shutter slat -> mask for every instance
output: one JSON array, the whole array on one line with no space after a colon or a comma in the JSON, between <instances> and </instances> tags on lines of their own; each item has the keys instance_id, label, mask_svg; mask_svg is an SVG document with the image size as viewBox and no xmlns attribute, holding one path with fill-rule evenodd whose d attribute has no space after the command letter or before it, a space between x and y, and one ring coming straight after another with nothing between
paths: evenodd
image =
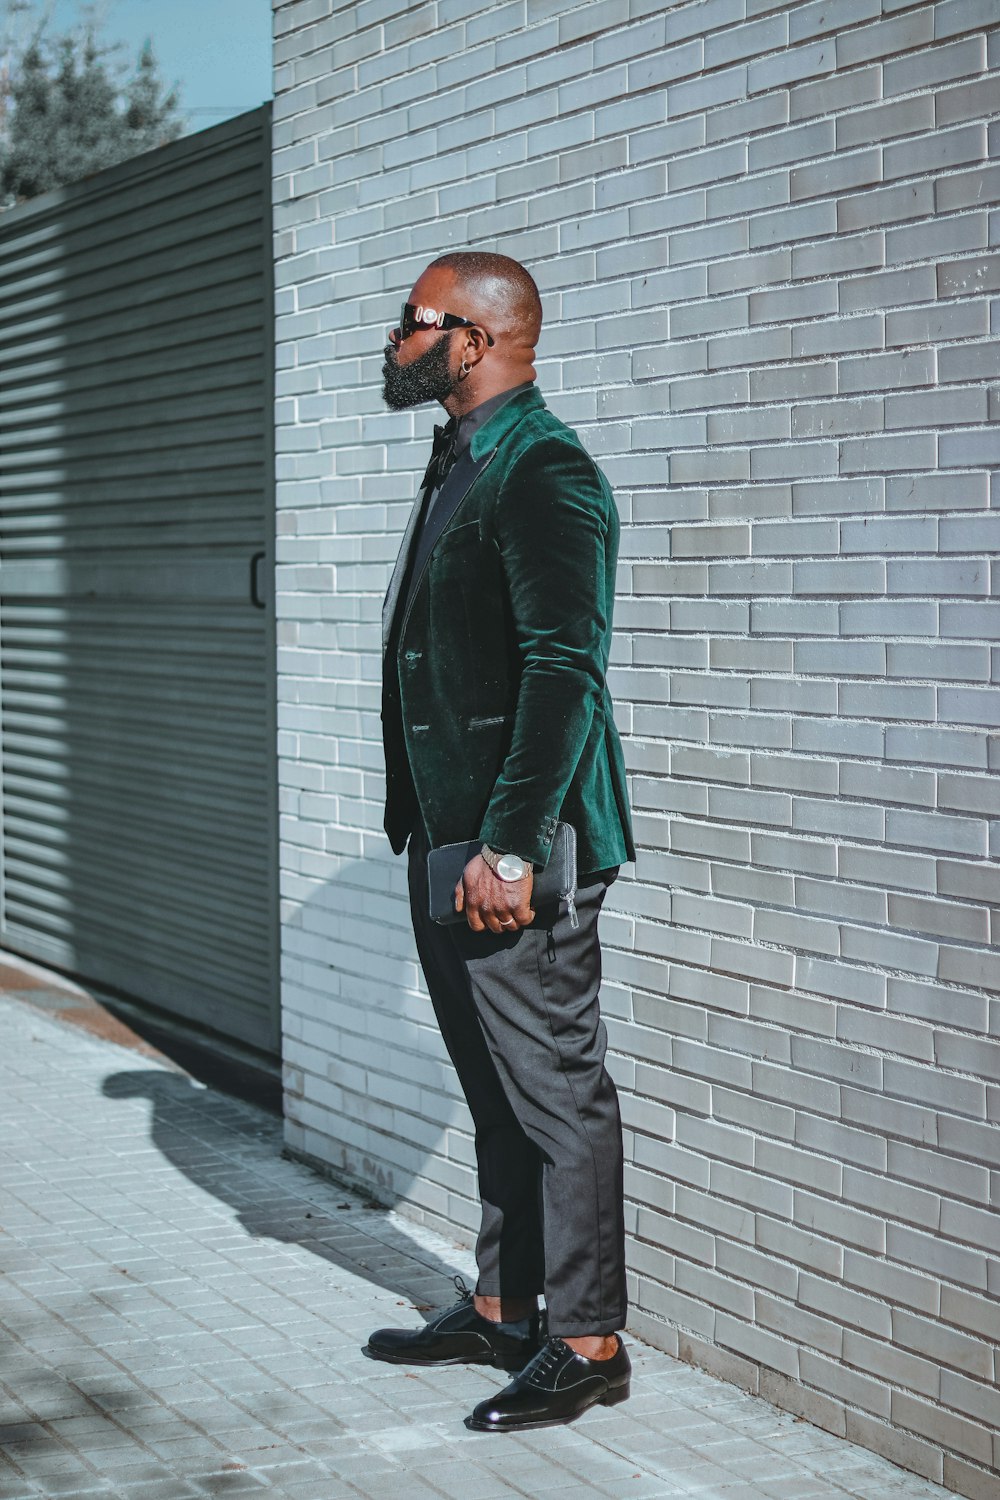
<instances>
[{"instance_id":1,"label":"shutter slat","mask_svg":"<svg viewBox=\"0 0 1000 1500\"><path fill-rule=\"evenodd\" d=\"M269 108L204 132L0 215L0 740L3 797L1 939L10 948L274 1054L278 1037L274 637L272 612L255 607L250 595L250 557L273 554L271 259L268 192Z\"/></svg>"}]
</instances>

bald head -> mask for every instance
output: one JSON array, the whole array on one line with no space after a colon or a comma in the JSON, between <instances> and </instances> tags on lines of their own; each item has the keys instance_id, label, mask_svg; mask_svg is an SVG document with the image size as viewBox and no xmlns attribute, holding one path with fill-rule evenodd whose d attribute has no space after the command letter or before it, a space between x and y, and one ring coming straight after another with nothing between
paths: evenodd
<instances>
[{"instance_id":1,"label":"bald head","mask_svg":"<svg viewBox=\"0 0 1000 1500\"><path fill-rule=\"evenodd\" d=\"M542 311L538 288L528 271L518 261L503 255L479 251L450 251L429 264L417 279L407 300L432 317L403 336L401 327L390 332L383 375L386 380L384 399L396 409L435 399L453 416L461 415L494 396L535 379L535 349L541 329ZM448 315L459 324L440 331L440 315Z\"/></svg>"},{"instance_id":2,"label":"bald head","mask_svg":"<svg viewBox=\"0 0 1000 1500\"><path fill-rule=\"evenodd\" d=\"M432 262L432 266L452 272L456 284L477 308L477 315L495 338L502 337L510 345L534 351L541 331L542 307L537 285L525 267L511 257L482 251L457 251L446 253Z\"/></svg>"}]
</instances>

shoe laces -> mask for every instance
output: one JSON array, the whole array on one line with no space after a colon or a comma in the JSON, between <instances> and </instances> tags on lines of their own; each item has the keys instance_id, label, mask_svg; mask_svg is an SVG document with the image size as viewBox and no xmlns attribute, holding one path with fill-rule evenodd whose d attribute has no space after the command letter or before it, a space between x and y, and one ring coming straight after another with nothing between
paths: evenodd
<instances>
[{"instance_id":1,"label":"shoe laces","mask_svg":"<svg viewBox=\"0 0 1000 1500\"><path fill-rule=\"evenodd\" d=\"M531 1362L530 1369L532 1375L549 1376L564 1360L567 1347L559 1337L554 1336L549 1339Z\"/></svg>"},{"instance_id":2,"label":"shoe laces","mask_svg":"<svg viewBox=\"0 0 1000 1500\"><path fill-rule=\"evenodd\" d=\"M473 1293L469 1288L461 1275L454 1275L452 1279L461 1304L473 1301Z\"/></svg>"}]
</instances>

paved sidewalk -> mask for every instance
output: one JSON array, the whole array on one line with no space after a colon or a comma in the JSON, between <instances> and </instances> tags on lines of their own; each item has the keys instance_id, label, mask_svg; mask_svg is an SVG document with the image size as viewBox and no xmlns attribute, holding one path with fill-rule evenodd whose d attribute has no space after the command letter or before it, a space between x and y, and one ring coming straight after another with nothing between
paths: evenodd
<instances>
[{"instance_id":1,"label":"paved sidewalk","mask_svg":"<svg viewBox=\"0 0 1000 1500\"><path fill-rule=\"evenodd\" d=\"M429 1372L375 1364L358 1352L372 1326L416 1323L421 1308L451 1301L450 1275L473 1271L469 1255L389 1212L371 1208L306 1168L281 1158L281 1124L271 1115L202 1086L157 1057L87 1033L14 999L0 997L0 1267L0 1498L129 1496L149 1500L256 1495L303 1500L432 1500L498 1497L741 1500L890 1500L940 1500L945 1491L632 1340L634 1398L613 1411L597 1408L572 1427L507 1438L469 1434L461 1418L503 1376L476 1368Z\"/></svg>"}]
</instances>

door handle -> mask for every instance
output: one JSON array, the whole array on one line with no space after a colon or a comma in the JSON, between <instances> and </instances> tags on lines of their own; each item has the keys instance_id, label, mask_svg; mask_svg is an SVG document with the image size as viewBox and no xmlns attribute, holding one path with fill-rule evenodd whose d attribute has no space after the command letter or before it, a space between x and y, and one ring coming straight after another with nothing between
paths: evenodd
<instances>
[{"instance_id":1,"label":"door handle","mask_svg":"<svg viewBox=\"0 0 1000 1500\"><path fill-rule=\"evenodd\" d=\"M258 551L251 556L250 563L250 597L254 606L261 609L266 608L266 601L259 586L259 575L260 565L266 557L266 551Z\"/></svg>"}]
</instances>

